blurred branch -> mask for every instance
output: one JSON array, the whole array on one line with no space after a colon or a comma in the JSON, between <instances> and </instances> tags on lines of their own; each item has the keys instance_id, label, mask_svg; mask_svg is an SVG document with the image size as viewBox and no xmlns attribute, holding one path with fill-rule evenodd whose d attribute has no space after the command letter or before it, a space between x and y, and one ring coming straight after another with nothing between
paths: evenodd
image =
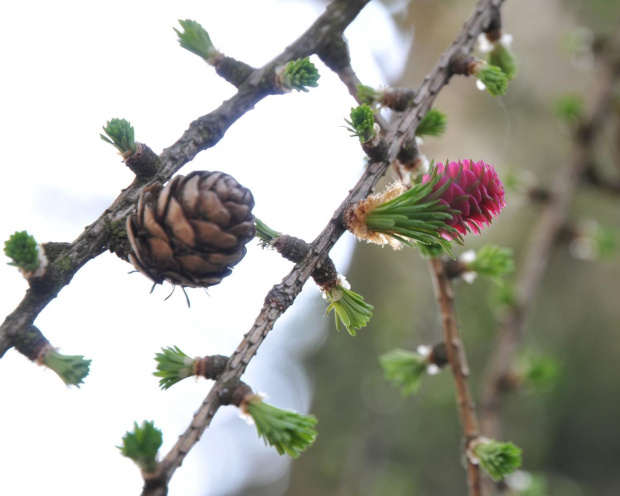
<instances>
[{"instance_id":1,"label":"blurred branch","mask_svg":"<svg viewBox=\"0 0 620 496\"><path fill-rule=\"evenodd\" d=\"M465 351L459 333L454 303L454 295L452 285L443 260L439 257L435 257L428 260L431 269L436 297L439 305L448 361L454 376L458 409L465 439L465 451L469 448L470 443L479 437L478 421L474 402L468 385L469 371ZM470 496L482 496L482 491L479 465L473 463L470 458L466 457Z\"/></svg>"},{"instance_id":2,"label":"blurred branch","mask_svg":"<svg viewBox=\"0 0 620 496\"><path fill-rule=\"evenodd\" d=\"M593 164L590 164L584 171L583 176L585 183L601 191L611 195L616 195L620 194L620 180L612 181L603 177Z\"/></svg>"},{"instance_id":3,"label":"blurred branch","mask_svg":"<svg viewBox=\"0 0 620 496\"><path fill-rule=\"evenodd\" d=\"M517 277L515 302L499 325L496 342L484 375L481 405L481 415L482 431L487 437L498 437L501 426L500 413L504 389L502 386L509 373L524 333L524 324L538 293L538 289L547 270L549 261L567 220L569 207L586 169L591 162L596 139L613 107L610 103L613 97L614 88L620 77L620 31L617 31L607 47L608 56L603 58L608 67L607 75L599 80L598 94L590 116L582 120L576 128L573 138L574 144L566 165L558 169L547 202L543 204L539 220L527 245L528 249Z\"/></svg>"}]
</instances>

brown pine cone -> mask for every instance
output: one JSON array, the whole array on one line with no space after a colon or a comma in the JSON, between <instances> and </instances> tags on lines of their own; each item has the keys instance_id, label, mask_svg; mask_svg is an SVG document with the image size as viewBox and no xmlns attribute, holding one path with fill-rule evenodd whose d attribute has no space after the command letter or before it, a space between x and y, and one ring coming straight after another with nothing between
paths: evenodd
<instances>
[{"instance_id":1,"label":"brown pine cone","mask_svg":"<svg viewBox=\"0 0 620 496\"><path fill-rule=\"evenodd\" d=\"M164 280L185 287L209 287L217 284L232 272L231 267L239 263L246 253L245 244L255 236L254 216L251 211L254 205L252 193L241 185L231 176L221 172L196 171L184 176L176 175L165 187L159 182L141 191L136 213L127 218L127 234L133 250L129 255L129 260L135 268L160 285Z\"/></svg>"}]
</instances>

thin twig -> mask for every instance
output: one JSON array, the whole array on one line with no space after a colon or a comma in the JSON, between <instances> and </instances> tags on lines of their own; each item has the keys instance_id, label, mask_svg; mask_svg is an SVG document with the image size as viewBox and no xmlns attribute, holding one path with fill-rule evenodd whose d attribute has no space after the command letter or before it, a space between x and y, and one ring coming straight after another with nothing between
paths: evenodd
<instances>
[{"instance_id":1,"label":"thin twig","mask_svg":"<svg viewBox=\"0 0 620 496\"><path fill-rule=\"evenodd\" d=\"M439 256L429 260L434 286L435 294L440 310L444 339L446 346L447 357L454 377L458 410L465 439L465 450L467 450L469 443L479 436L478 421L474 402L468 385L469 371L464 347L460 337L454 305L453 289L443 261ZM473 463L466 455L469 490L469 496L481 496L482 492L480 470L478 465Z\"/></svg>"}]
</instances>

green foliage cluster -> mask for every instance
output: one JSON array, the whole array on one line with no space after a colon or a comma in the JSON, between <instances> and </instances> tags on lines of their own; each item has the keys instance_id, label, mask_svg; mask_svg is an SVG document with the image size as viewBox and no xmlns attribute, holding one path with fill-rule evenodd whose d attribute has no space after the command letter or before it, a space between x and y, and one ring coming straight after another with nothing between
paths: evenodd
<instances>
[{"instance_id":1,"label":"green foliage cluster","mask_svg":"<svg viewBox=\"0 0 620 496\"><path fill-rule=\"evenodd\" d=\"M420 122L416 130L416 136L440 136L445 132L447 125L447 115L432 107L425 115Z\"/></svg>"},{"instance_id":2,"label":"green foliage cluster","mask_svg":"<svg viewBox=\"0 0 620 496\"><path fill-rule=\"evenodd\" d=\"M403 396L409 396L417 392L425 375L429 364L428 357L415 352L402 349L395 349L379 357L379 361L384 371L386 379L390 381L396 387L400 389Z\"/></svg>"},{"instance_id":3,"label":"green foliage cluster","mask_svg":"<svg viewBox=\"0 0 620 496\"><path fill-rule=\"evenodd\" d=\"M417 184L402 194L378 206L367 216L366 223L368 229L389 236L410 247L415 243L440 246L453 257L450 242L443 237L441 233L444 232L454 236L457 242L462 242L462 237L458 231L446 223L453 218L452 211L440 199L442 193L452 184L448 180L442 187L433 192L433 188L437 185L440 179L435 166L431 171L429 182Z\"/></svg>"},{"instance_id":4,"label":"green foliage cluster","mask_svg":"<svg viewBox=\"0 0 620 496\"><path fill-rule=\"evenodd\" d=\"M555 113L559 119L568 123L575 123L583 117L584 113L584 102L582 96L572 93L568 93L558 98L554 104Z\"/></svg>"},{"instance_id":5,"label":"green foliage cluster","mask_svg":"<svg viewBox=\"0 0 620 496\"><path fill-rule=\"evenodd\" d=\"M263 248L269 247L271 242L281 235L272 229L259 219L255 217L256 236L259 240L260 246Z\"/></svg>"},{"instance_id":6,"label":"green foliage cluster","mask_svg":"<svg viewBox=\"0 0 620 496\"><path fill-rule=\"evenodd\" d=\"M309 91L308 87L317 87L320 76L317 69L312 62L311 63L308 56L304 58L290 61L285 67L280 76L283 86L289 89L293 89L300 91L308 92Z\"/></svg>"},{"instance_id":7,"label":"green foliage cluster","mask_svg":"<svg viewBox=\"0 0 620 496\"><path fill-rule=\"evenodd\" d=\"M486 277L498 282L506 275L511 274L514 270L513 250L509 248L503 248L496 245L489 244L484 246L477 252L474 260L466 263L467 270L474 272L481 276Z\"/></svg>"},{"instance_id":8,"label":"green foliage cluster","mask_svg":"<svg viewBox=\"0 0 620 496\"><path fill-rule=\"evenodd\" d=\"M246 403L245 409L254 422L259 436L263 438L266 444L275 447L280 455L287 454L293 458L297 458L304 451L314 443L317 434L315 428L318 419L311 415L302 415L295 412L280 409L263 402L261 397L256 395Z\"/></svg>"},{"instance_id":9,"label":"green foliage cluster","mask_svg":"<svg viewBox=\"0 0 620 496\"><path fill-rule=\"evenodd\" d=\"M515 59L511 51L504 45L498 42L494 44L493 50L489 53L489 57L488 61L490 65L499 67L506 76L507 80L510 81L514 79L517 71Z\"/></svg>"},{"instance_id":10,"label":"green foliage cluster","mask_svg":"<svg viewBox=\"0 0 620 496\"><path fill-rule=\"evenodd\" d=\"M374 105L379 99L379 95L378 91L371 87L363 84L357 84L357 97L358 101L369 106Z\"/></svg>"},{"instance_id":11,"label":"green foliage cluster","mask_svg":"<svg viewBox=\"0 0 620 496\"><path fill-rule=\"evenodd\" d=\"M157 453L163 442L163 436L161 431L155 427L153 421L144 421L140 427L135 421L133 431L128 431L122 439L122 446L117 446L121 451L122 455L131 459L145 472L150 473L154 472L157 466Z\"/></svg>"},{"instance_id":12,"label":"green foliage cluster","mask_svg":"<svg viewBox=\"0 0 620 496\"><path fill-rule=\"evenodd\" d=\"M508 83L508 77L499 67L487 64L478 69L474 74L478 80L482 82L490 94L495 97L504 95L506 91Z\"/></svg>"},{"instance_id":13,"label":"green foliage cluster","mask_svg":"<svg viewBox=\"0 0 620 496\"><path fill-rule=\"evenodd\" d=\"M195 54L204 59L207 63L212 63L214 58L218 55L218 51L214 47L207 31L197 22L192 20L187 19L178 21L184 31L182 32L175 28L173 28L178 36L181 47Z\"/></svg>"},{"instance_id":14,"label":"green foliage cluster","mask_svg":"<svg viewBox=\"0 0 620 496\"><path fill-rule=\"evenodd\" d=\"M493 440L487 440L477 443L473 450L474 455L478 458L480 466L493 480L498 481L512 473L520 467L522 462L521 449L509 442L500 442Z\"/></svg>"},{"instance_id":15,"label":"green foliage cluster","mask_svg":"<svg viewBox=\"0 0 620 496\"><path fill-rule=\"evenodd\" d=\"M365 103L357 107L351 109L350 120L344 120L348 125L347 129L353 134L350 135L358 137L361 143L366 143L373 139L375 135L374 124L374 115L370 106Z\"/></svg>"},{"instance_id":16,"label":"green foliage cluster","mask_svg":"<svg viewBox=\"0 0 620 496\"><path fill-rule=\"evenodd\" d=\"M176 346L172 347L162 348L162 353L156 353L157 369L154 375L161 378L159 382L161 388L165 390L184 379L194 375L194 364L195 360L184 353Z\"/></svg>"},{"instance_id":17,"label":"green foliage cluster","mask_svg":"<svg viewBox=\"0 0 620 496\"><path fill-rule=\"evenodd\" d=\"M128 121L124 119L112 118L103 128L106 135L100 133L100 138L104 141L114 146L125 159L136 152L136 144L134 134L134 129Z\"/></svg>"},{"instance_id":18,"label":"green foliage cluster","mask_svg":"<svg viewBox=\"0 0 620 496\"><path fill-rule=\"evenodd\" d=\"M326 311L326 315L333 310L335 314L335 321L336 329L340 331L340 324L344 325L350 335L355 336L358 329L366 326L372 316L373 306L365 302L362 296L340 285L324 294L329 303Z\"/></svg>"},{"instance_id":19,"label":"green foliage cluster","mask_svg":"<svg viewBox=\"0 0 620 496\"><path fill-rule=\"evenodd\" d=\"M13 260L8 265L16 266L28 272L36 270L40 264L38 252L37 243L34 237L25 231L16 232L5 242L4 251L5 255Z\"/></svg>"},{"instance_id":20,"label":"green foliage cluster","mask_svg":"<svg viewBox=\"0 0 620 496\"><path fill-rule=\"evenodd\" d=\"M91 359L84 359L84 355L65 355L61 354L54 349L50 347L45 353L43 357L43 363L55 372L63 381L67 385L74 385L78 387L89 373Z\"/></svg>"}]
</instances>

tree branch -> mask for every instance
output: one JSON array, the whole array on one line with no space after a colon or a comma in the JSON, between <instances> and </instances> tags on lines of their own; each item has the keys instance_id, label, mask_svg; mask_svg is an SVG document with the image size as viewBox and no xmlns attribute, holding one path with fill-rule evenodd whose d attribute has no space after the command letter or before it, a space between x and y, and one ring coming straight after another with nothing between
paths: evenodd
<instances>
[{"instance_id":1,"label":"tree branch","mask_svg":"<svg viewBox=\"0 0 620 496\"><path fill-rule=\"evenodd\" d=\"M164 150L160 156L161 167L156 177L146 183L136 181L119 195L110 207L72 243L66 246L48 268L45 276L37 288L31 288L17 307L0 326L0 359L12 347L15 335L32 324L42 310L57 296L59 291L70 282L77 271L89 261L111 248L122 258L126 260L128 252L115 248L124 244L118 242L118 237L125 238L125 224L127 216L132 212L141 190L157 181L164 183L200 152L215 145L238 118L254 108L259 101L268 96L277 93L272 86L274 68L293 60L310 55L320 50L328 41L328 34L335 33L339 36L369 0L337 0L330 5L322 16L295 42L280 55L260 69L254 71L238 88L238 92L214 111L195 120L176 143Z\"/></svg>"},{"instance_id":2,"label":"tree branch","mask_svg":"<svg viewBox=\"0 0 620 496\"><path fill-rule=\"evenodd\" d=\"M167 483L192 447L196 444L221 405L219 397L221 388L229 381L240 377L279 317L288 309L318 265L322 263L344 231L341 220L342 214L349 205L367 197L395 159L403 143L413 140L418 123L431 106L442 87L447 84L452 75L449 63L454 53L472 50L478 34L484 31L490 23L495 11L500 7L504 0L481 0L448 50L442 54L438 62L416 91L415 107L402 114L394 126L386 129L385 139L389 146L388 159L370 164L358 182L335 212L327 226L313 242L308 253L281 282L272 288L266 298L264 305L255 322L231 357L223 374L216 382L196 413L190 425L160 464L162 483ZM144 492L144 496L164 495L164 487L156 491ZM298 40L293 46L304 43ZM331 10L329 6L325 15ZM352 69L345 71L351 73Z\"/></svg>"},{"instance_id":3,"label":"tree branch","mask_svg":"<svg viewBox=\"0 0 620 496\"><path fill-rule=\"evenodd\" d=\"M457 405L465 439L465 452L470 442L479 437L478 421L474 402L468 385L469 369L463 344L460 338L454 304L453 288L443 260L439 257L429 259L436 298L439 305L448 361L451 367L455 382ZM480 496L482 492L479 466L466 457L470 496Z\"/></svg>"}]
</instances>

